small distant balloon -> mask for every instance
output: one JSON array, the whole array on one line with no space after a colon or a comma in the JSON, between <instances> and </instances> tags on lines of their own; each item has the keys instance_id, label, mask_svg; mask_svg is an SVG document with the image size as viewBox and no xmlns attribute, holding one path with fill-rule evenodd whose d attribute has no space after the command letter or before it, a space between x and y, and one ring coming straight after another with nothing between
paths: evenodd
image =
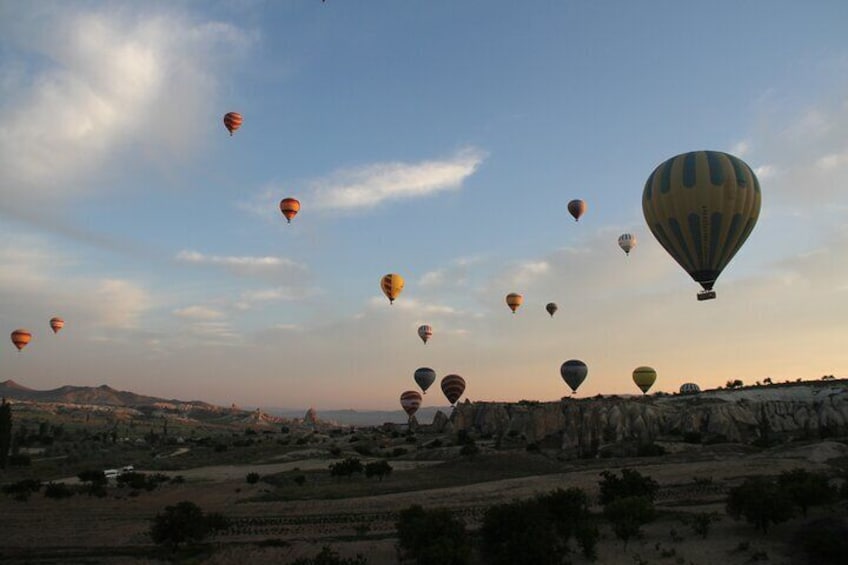
<instances>
[{"instance_id":1,"label":"small distant balloon","mask_svg":"<svg viewBox=\"0 0 848 565\"><path fill-rule=\"evenodd\" d=\"M634 235L627 233L620 235L618 239L618 244L621 249L628 255L631 250L636 247L637 243L637 239Z\"/></svg>"},{"instance_id":2,"label":"small distant balloon","mask_svg":"<svg viewBox=\"0 0 848 565\"><path fill-rule=\"evenodd\" d=\"M410 418L416 413L420 406L422 401L422 395L416 391L406 391L401 394L400 399L401 406Z\"/></svg>"},{"instance_id":3,"label":"small distant balloon","mask_svg":"<svg viewBox=\"0 0 848 565\"><path fill-rule=\"evenodd\" d=\"M691 394L696 394L700 393L700 387L695 383L685 383L680 386L679 392L684 395Z\"/></svg>"},{"instance_id":4,"label":"small distant balloon","mask_svg":"<svg viewBox=\"0 0 848 565\"><path fill-rule=\"evenodd\" d=\"M516 293L511 293L506 296L506 303L513 313L520 307L523 302L523 295Z\"/></svg>"},{"instance_id":5,"label":"small distant balloon","mask_svg":"<svg viewBox=\"0 0 848 565\"><path fill-rule=\"evenodd\" d=\"M395 273L391 273L382 277L381 282L381 289L390 301L390 305L396 299L403 289L404 285L404 280L402 276Z\"/></svg>"},{"instance_id":6,"label":"small distant balloon","mask_svg":"<svg viewBox=\"0 0 848 565\"><path fill-rule=\"evenodd\" d=\"M243 122L243 118L241 114L237 112L228 112L223 119L224 124L232 137L234 132L240 128Z\"/></svg>"},{"instance_id":7,"label":"small distant balloon","mask_svg":"<svg viewBox=\"0 0 848 565\"><path fill-rule=\"evenodd\" d=\"M54 334L59 332L63 328L65 323L63 319L58 317L54 317L50 319L49 324Z\"/></svg>"},{"instance_id":8,"label":"small distant balloon","mask_svg":"<svg viewBox=\"0 0 848 565\"><path fill-rule=\"evenodd\" d=\"M645 395L657 379L657 375L655 369L647 366L639 366L633 372L633 381Z\"/></svg>"},{"instance_id":9,"label":"small distant balloon","mask_svg":"<svg viewBox=\"0 0 848 565\"><path fill-rule=\"evenodd\" d=\"M441 388L443 393L451 405L452 407L462 395L464 392L466 385L465 380L460 376L455 374L451 374L444 377L441 382Z\"/></svg>"},{"instance_id":10,"label":"small distant balloon","mask_svg":"<svg viewBox=\"0 0 848 565\"><path fill-rule=\"evenodd\" d=\"M283 215L286 219L288 223L291 223L291 220L296 216L299 211L301 206L299 201L297 199L288 197L281 200L280 205L280 209Z\"/></svg>"},{"instance_id":11,"label":"small distant balloon","mask_svg":"<svg viewBox=\"0 0 848 565\"><path fill-rule=\"evenodd\" d=\"M551 302L546 305L546 310L549 314L552 318L558 309L557 303Z\"/></svg>"},{"instance_id":12,"label":"small distant balloon","mask_svg":"<svg viewBox=\"0 0 848 565\"><path fill-rule=\"evenodd\" d=\"M421 388L423 393L426 394L427 389L435 382L436 376L436 372L432 369L428 367L420 367L414 373L414 379L416 383Z\"/></svg>"},{"instance_id":13,"label":"small distant balloon","mask_svg":"<svg viewBox=\"0 0 848 565\"><path fill-rule=\"evenodd\" d=\"M20 352L31 340L32 336L31 332L25 329L17 329L11 333L11 341Z\"/></svg>"},{"instance_id":14,"label":"small distant balloon","mask_svg":"<svg viewBox=\"0 0 848 565\"><path fill-rule=\"evenodd\" d=\"M588 372L588 367L583 361L577 360L568 360L562 364L560 369L561 377L571 389L574 394L586 378Z\"/></svg>"},{"instance_id":15,"label":"small distant balloon","mask_svg":"<svg viewBox=\"0 0 848 565\"><path fill-rule=\"evenodd\" d=\"M579 220L585 212L587 207L585 201L579 199L575 199L570 201L567 206L569 213L574 217L575 221Z\"/></svg>"},{"instance_id":16,"label":"small distant balloon","mask_svg":"<svg viewBox=\"0 0 848 565\"><path fill-rule=\"evenodd\" d=\"M419 338L426 344L428 340L432 337L433 333L433 328L429 325L421 325L417 330Z\"/></svg>"}]
</instances>

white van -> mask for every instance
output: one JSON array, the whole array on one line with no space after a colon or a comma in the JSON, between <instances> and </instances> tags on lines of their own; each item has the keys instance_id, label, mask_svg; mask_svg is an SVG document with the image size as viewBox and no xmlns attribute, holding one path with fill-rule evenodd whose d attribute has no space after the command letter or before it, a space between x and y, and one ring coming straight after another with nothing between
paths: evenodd
<instances>
[{"instance_id":1,"label":"white van","mask_svg":"<svg viewBox=\"0 0 848 565\"><path fill-rule=\"evenodd\" d=\"M104 474L107 479L111 479L116 478L118 477L119 473L117 469L106 469L108 470L104 470Z\"/></svg>"}]
</instances>

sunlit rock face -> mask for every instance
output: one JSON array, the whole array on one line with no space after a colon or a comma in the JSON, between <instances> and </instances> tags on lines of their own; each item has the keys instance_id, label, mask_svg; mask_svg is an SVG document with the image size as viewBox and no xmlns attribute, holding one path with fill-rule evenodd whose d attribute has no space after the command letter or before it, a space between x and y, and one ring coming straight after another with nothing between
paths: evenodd
<instances>
[{"instance_id":1,"label":"sunlit rock face","mask_svg":"<svg viewBox=\"0 0 848 565\"><path fill-rule=\"evenodd\" d=\"M527 443L559 447L567 456L591 456L608 445L626 443L642 445L658 441L723 442L751 443L756 441L767 442L806 438L815 439L848 432L848 380L839 380L820 383L760 386L741 389L707 391L693 395L613 396L582 399L565 398L555 402L494 403L488 402L463 403L456 406L448 422L440 419L437 427L446 432L462 430L483 437L519 439Z\"/></svg>"}]
</instances>

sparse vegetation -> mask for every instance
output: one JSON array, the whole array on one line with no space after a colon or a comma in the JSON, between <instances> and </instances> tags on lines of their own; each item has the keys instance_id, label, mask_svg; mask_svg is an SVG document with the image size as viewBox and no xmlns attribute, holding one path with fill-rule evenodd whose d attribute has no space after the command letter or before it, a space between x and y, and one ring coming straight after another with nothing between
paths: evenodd
<instances>
[{"instance_id":1,"label":"sparse vegetation","mask_svg":"<svg viewBox=\"0 0 848 565\"><path fill-rule=\"evenodd\" d=\"M405 557L413 559L420 565L463 565L470 562L471 552L471 541L463 522L456 518L449 510L443 509L426 510L417 504L401 511L396 527L400 547Z\"/></svg>"},{"instance_id":2,"label":"sparse vegetation","mask_svg":"<svg viewBox=\"0 0 848 565\"><path fill-rule=\"evenodd\" d=\"M203 511L194 503L190 501L183 501L173 506L169 506L155 517L149 533L155 543L168 547L174 550L181 544L199 542L215 531L226 529L228 525L228 520L219 514L204 515Z\"/></svg>"}]
</instances>

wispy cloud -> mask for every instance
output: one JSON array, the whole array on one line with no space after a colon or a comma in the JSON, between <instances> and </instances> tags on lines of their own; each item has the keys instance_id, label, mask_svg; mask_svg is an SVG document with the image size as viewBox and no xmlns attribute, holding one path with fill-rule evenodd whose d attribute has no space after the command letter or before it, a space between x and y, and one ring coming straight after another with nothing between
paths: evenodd
<instances>
[{"instance_id":1,"label":"wispy cloud","mask_svg":"<svg viewBox=\"0 0 848 565\"><path fill-rule=\"evenodd\" d=\"M222 268L236 275L243 276L278 276L291 275L295 273L301 274L306 271L306 267L290 259L272 256L231 256L209 255L190 250L182 250L176 256L176 261L187 264L201 266L209 266Z\"/></svg>"},{"instance_id":2,"label":"wispy cloud","mask_svg":"<svg viewBox=\"0 0 848 565\"><path fill-rule=\"evenodd\" d=\"M173 313L176 317L185 319L198 320L214 320L224 318L225 314L219 310L205 306L195 305L174 310Z\"/></svg>"},{"instance_id":3,"label":"wispy cloud","mask_svg":"<svg viewBox=\"0 0 848 565\"><path fill-rule=\"evenodd\" d=\"M485 152L475 148L466 148L448 159L424 161L415 163L392 162L374 164L340 171L326 178L313 181L311 185L315 208L332 209L352 209L373 207L385 201L422 197L443 191L460 189L465 180L475 172L484 160Z\"/></svg>"}]
</instances>

